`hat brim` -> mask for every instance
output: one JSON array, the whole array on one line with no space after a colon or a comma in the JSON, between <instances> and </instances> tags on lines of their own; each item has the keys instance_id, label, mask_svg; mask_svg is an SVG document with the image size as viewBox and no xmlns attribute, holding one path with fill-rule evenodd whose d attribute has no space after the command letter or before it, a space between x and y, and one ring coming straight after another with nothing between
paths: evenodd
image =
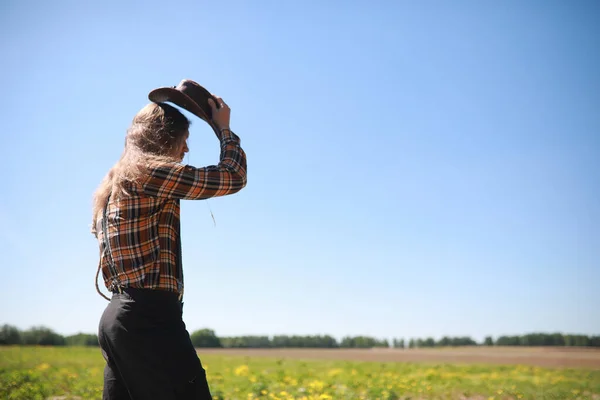
<instances>
[{"instance_id":1,"label":"hat brim","mask_svg":"<svg viewBox=\"0 0 600 400\"><path fill-rule=\"evenodd\" d=\"M217 100L206 90L202 90L203 95L195 101L189 96L173 87L163 87L152 90L148 95L149 100L157 103L166 102L170 102L190 112L213 126L212 119L212 110L207 99L212 98L216 105L218 104Z\"/></svg>"}]
</instances>

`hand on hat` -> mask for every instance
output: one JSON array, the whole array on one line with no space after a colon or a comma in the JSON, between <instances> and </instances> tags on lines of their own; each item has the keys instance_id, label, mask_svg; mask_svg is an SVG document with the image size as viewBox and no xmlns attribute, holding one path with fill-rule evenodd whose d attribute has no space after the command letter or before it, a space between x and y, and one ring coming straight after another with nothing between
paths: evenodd
<instances>
[{"instance_id":1,"label":"hand on hat","mask_svg":"<svg viewBox=\"0 0 600 400\"><path fill-rule=\"evenodd\" d=\"M224 103L224 102L219 96L213 95L217 100L219 104L218 109L213 99L209 98L208 103L212 110L212 119L219 129L220 130L229 129L230 121L230 109L228 105Z\"/></svg>"}]
</instances>

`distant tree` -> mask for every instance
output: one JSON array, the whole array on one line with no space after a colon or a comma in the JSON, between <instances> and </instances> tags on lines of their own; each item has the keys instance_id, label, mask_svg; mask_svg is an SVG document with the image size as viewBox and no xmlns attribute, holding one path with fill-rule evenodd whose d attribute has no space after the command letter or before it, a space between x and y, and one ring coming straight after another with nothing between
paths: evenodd
<instances>
[{"instance_id":1,"label":"distant tree","mask_svg":"<svg viewBox=\"0 0 600 400\"><path fill-rule=\"evenodd\" d=\"M393 342L393 347L396 348L405 348L405 344L404 339L395 339L394 337Z\"/></svg>"},{"instance_id":2,"label":"distant tree","mask_svg":"<svg viewBox=\"0 0 600 400\"><path fill-rule=\"evenodd\" d=\"M221 343L224 348L237 348L242 346L237 345L236 338L234 337L223 337L219 339Z\"/></svg>"},{"instance_id":3,"label":"distant tree","mask_svg":"<svg viewBox=\"0 0 600 400\"><path fill-rule=\"evenodd\" d=\"M65 337L65 344L68 346L99 346L98 336L94 334L89 334L80 333Z\"/></svg>"},{"instance_id":4,"label":"distant tree","mask_svg":"<svg viewBox=\"0 0 600 400\"><path fill-rule=\"evenodd\" d=\"M435 344L438 346L443 347L450 346L451 344L451 340L449 337L445 336L444 336Z\"/></svg>"},{"instance_id":5,"label":"distant tree","mask_svg":"<svg viewBox=\"0 0 600 400\"><path fill-rule=\"evenodd\" d=\"M272 338L270 342L270 346L276 348L334 348L338 347L336 339L328 335L322 336L297 336L277 335Z\"/></svg>"},{"instance_id":6,"label":"distant tree","mask_svg":"<svg viewBox=\"0 0 600 400\"><path fill-rule=\"evenodd\" d=\"M408 344L408 348L411 349L415 348L416 344L415 345L415 340L412 338L411 337Z\"/></svg>"},{"instance_id":7,"label":"distant tree","mask_svg":"<svg viewBox=\"0 0 600 400\"><path fill-rule=\"evenodd\" d=\"M572 346L576 346L581 347L589 346L590 342L590 338L588 336L582 335L572 335L572 339L573 343Z\"/></svg>"},{"instance_id":8,"label":"distant tree","mask_svg":"<svg viewBox=\"0 0 600 400\"><path fill-rule=\"evenodd\" d=\"M565 336L560 333L556 333L552 334L552 346L565 346L565 342L564 337Z\"/></svg>"},{"instance_id":9,"label":"distant tree","mask_svg":"<svg viewBox=\"0 0 600 400\"><path fill-rule=\"evenodd\" d=\"M16 345L21 344L22 340L21 333L17 327L6 324L0 328L0 345Z\"/></svg>"},{"instance_id":10,"label":"distant tree","mask_svg":"<svg viewBox=\"0 0 600 400\"><path fill-rule=\"evenodd\" d=\"M366 336L358 336L352 337L348 336L344 337L340 343L339 347L344 348L374 348L378 347L389 348L389 341L386 339L379 340L375 338Z\"/></svg>"},{"instance_id":11,"label":"distant tree","mask_svg":"<svg viewBox=\"0 0 600 400\"><path fill-rule=\"evenodd\" d=\"M494 344L493 338L490 336L486 336L484 340L483 346L493 346Z\"/></svg>"},{"instance_id":12,"label":"distant tree","mask_svg":"<svg viewBox=\"0 0 600 400\"><path fill-rule=\"evenodd\" d=\"M340 346L342 348L351 348L356 347L356 339L352 337L347 336L341 339Z\"/></svg>"},{"instance_id":13,"label":"distant tree","mask_svg":"<svg viewBox=\"0 0 600 400\"><path fill-rule=\"evenodd\" d=\"M270 340L268 336L260 336L252 335L250 336L243 336L243 341L247 342L246 343L247 347L254 348L268 348L272 346L271 340Z\"/></svg>"},{"instance_id":14,"label":"distant tree","mask_svg":"<svg viewBox=\"0 0 600 400\"><path fill-rule=\"evenodd\" d=\"M517 346L521 345L521 341L522 342L518 336L500 336L496 341L496 345L499 346Z\"/></svg>"},{"instance_id":15,"label":"distant tree","mask_svg":"<svg viewBox=\"0 0 600 400\"><path fill-rule=\"evenodd\" d=\"M191 341L194 347L211 348L217 348L222 347L220 339L216 335L214 331L210 329L202 329L193 332L190 336Z\"/></svg>"},{"instance_id":16,"label":"distant tree","mask_svg":"<svg viewBox=\"0 0 600 400\"><path fill-rule=\"evenodd\" d=\"M531 333L520 336L519 340L519 344L525 346L562 346L569 345L569 339L564 335L560 333L547 334L545 333Z\"/></svg>"},{"instance_id":17,"label":"distant tree","mask_svg":"<svg viewBox=\"0 0 600 400\"><path fill-rule=\"evenodd\" d=\"M337 348L338 344L336 339L329 335L322 335L324 336L320 336L316 337L316 347L325 348Z\"/></svg>"},{"instance_id":18,"label":"distant tree","mask_svg":"<svg viewBox=\"0 0 600 400\"><path fill-rule=\"evenodd\" d=\"M455 338L451 338L451 346L473 346L477 344L476 341L469 337L453 337Z\"/></svg>"},{"instance_id":19,"label":"distant tree","mask_svg":"<svg viewBox=\"0 0 600 400\"><path fill-rule=\"evenodd\" d=\"M273 347L271 341L268 336L238 336L236 337L226 337L220 338L222 346L228 348L268 348Z\"/></svg>"},{"instance_id":20,"label":"distant tree","mask_svg":"<svg viewBox=\"0 0 600 400\"><path fill-rule=\"evenodd\" d=\"M43 326L35 326L28 330L22 332L22 343L26 345L56 346L61 346L65 345L65 338L59 334L48 328Z\"/></svg>"}]
</instances>

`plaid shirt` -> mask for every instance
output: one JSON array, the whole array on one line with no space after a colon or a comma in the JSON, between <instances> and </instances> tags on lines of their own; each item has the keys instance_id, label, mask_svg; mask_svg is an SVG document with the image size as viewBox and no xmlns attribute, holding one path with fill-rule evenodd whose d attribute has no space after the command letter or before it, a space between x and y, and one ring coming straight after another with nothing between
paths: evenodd
<instances>
[{"instance_id":1,"label":"plaid shirt","mask_svg":"<svg viewBox=\"0 0 600 400\"><path fill-rule=\"evenodd\" d=\"M115 201L109 201L106 211L107 226L102 225L104 217L101 213L91 230L98 239L100 250L100 264L105 285L110 292L122 287L148 288L175 292L182 296L184 284L181 256L180 225L180 199L204 199L236 193L246 186L246 156L240 145L240 138L232 132L226 130L220 134L221 150L219 165L200 168L175 163L154 168L142 182L128 188L130 195ZM103 228L105 228L109 239L107 248L104 238Z\"/></svg>"}]
</instances>

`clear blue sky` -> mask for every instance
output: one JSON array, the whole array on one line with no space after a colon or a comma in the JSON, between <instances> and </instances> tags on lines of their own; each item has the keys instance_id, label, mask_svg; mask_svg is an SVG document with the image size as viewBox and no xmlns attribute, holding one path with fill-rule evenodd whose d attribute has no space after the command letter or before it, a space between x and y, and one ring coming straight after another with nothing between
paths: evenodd
<instances>
[{"instance_id":1,"label":"clear blue sky","mask_svg":"<svg viewBox=\"0 0 600 400\"><path fill-rule=\"evenodd\" d=\"M2 180L0 200L1 306L0 321L24 329L43 324L61 333L95 332L106 301L95 292L94 281L98 257L97 243L89 231L92 192L122 152L124 134L134 114L147 103L147 93L155 87L176 85L183 78L192 78L224 98L232 108L232 126L248 155L248 186L236 196L186 203L181 208L186 291L184 317L190 331L209 326L219 335L290 334L372 335L380 338L467 335L477 338L537 331L600 334L600 4L595 1L383 1L279 2L275 1L103 2L37 2L12 0L0 5ZM189 163L200 166L218 162L218 142L206 124L195 117L191 131Z\"/></svg>"}]
</instances>

